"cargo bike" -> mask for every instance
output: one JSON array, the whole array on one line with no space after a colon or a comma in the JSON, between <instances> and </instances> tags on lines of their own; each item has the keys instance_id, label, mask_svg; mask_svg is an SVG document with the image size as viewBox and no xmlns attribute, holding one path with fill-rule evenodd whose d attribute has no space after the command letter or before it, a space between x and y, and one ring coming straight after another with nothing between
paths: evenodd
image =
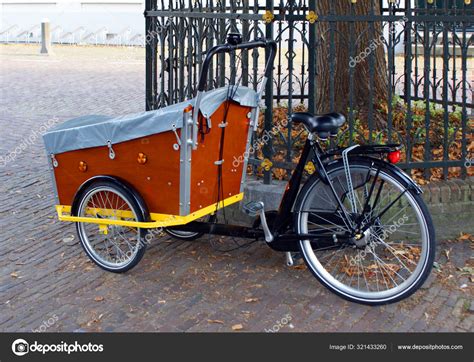
<instances>
[{"instance_id":1,"label":"cargo bike","mask_svg":"<svg viewBox=\"0 0 474 362\"><path fill-rule=\"evenodd\" d=\"M291 175L278 210L266 210L263 202L255 199L244 205L242 210L256 219L252 227L219 222L216 216L218 211L243 199L249 146L252 134L257 128L259 107L267 80L272 71L277 48L275 41L258 39L243 43L239 35L231 34L226 43L210 49L203 62L195 98L157 110L118 117L86 116L67 121L45 134L44 138L57 195L56 208L59 220L75 222L80 241L88 256L103 269L113 272L124 272L135 266L143 256L146 248L145 238L152 228L162 228L171 235L182 240L194 240L205 234L218 235L261 240L274 250L286 253L286 263L291 266L295 257L302 258L313 275L326 287L338 295L351 301L371 305L391 303L407 297L419 288L430 273L435 253L435 235L430 215L421 197L422 189L406 174L394 165L400 158L400 145L355 145L345 148L323 147L321 142L337 135L346 120L341 113L318 115L301 112L292 113L290 121L295 125L302 124L307 133L307 138L299 161ZM265 70L257 90L235 84L206 91L209 66L214 55L264 47L266 58ZM304 178L306 164L309 160L315 165L315 173Z\"/></svg>"}]
</instances>

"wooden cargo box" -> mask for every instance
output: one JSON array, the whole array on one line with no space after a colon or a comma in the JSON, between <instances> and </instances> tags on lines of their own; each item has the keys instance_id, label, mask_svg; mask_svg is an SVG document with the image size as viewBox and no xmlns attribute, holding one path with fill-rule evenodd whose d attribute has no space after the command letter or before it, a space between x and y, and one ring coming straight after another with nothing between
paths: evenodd
<instances>
[{"instance_id":1,"label":"wooden cargo box","mask_svg":"<svg viewBox=\"0 0 474 362\"><path fill-rule=\"evenodd\" d=\"M241 200L246 169L246 159L253 121L258 103L256 92L246 87L239 87L229 92L228 86L204 93L199 105L198 122L193 122L194 100L187 101L157 110L119 117L95 116L85 116L68 121L43 135L56 187L57 203L63 212L69 212L76 193L85 182L95 176L106 175L117 177L132 186L144 199L154 221L165 216L176 216L186 222L213 211L223 203L227 205ZM218 196L218 171L220 163L222 168L222 194Z\"/></svg>"}]
</instances>

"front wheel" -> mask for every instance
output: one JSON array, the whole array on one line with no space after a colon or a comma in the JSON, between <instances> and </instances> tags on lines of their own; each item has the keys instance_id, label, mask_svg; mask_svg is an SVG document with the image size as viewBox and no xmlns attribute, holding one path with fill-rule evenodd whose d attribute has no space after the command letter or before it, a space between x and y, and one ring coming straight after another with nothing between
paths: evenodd
<instances>
[{"instance_id":1,"label":"front wheel","mask_svg":"<svg viewBox=\"0 0 474 362\"><path fill-rule=\"evenodd\" d=\"M298 233L320 233L325 247L315 246L319 243L301 239L299 246L303 257L309 269L322 284L336 294L350 301L371 305L393 303L408 297L418 289L429 275L435 257L435 234L431 218L427 208L420 195L410 187L407 180L398 173L389 165L367 158L354 158L349 161L350 177L348 177L342 161L334 162L326 168L337 198L332 190L317 177L310 178L301 190L294 208L295 220L295 228Z\"/></svg>"},{"instance_id":2,"label":"front wheel","mask_svg":"<svg viewBox=\"0 0 474 362\"><path fill-rule=\"evenodd\" d=\"M137 228L118 225L99 225L95 223L77 222L76 227L79 238L85 251L92 261L105 270L117 273L125 272L136 266L145 253L146 245L145 241L146 229ZM119 183L105 180L93 182L77 196L77 210L72 211L76 216L100 219L121 220L125 221L142 222L146 221L147 217L129 189Z\"/></svg>"}]
</instances>

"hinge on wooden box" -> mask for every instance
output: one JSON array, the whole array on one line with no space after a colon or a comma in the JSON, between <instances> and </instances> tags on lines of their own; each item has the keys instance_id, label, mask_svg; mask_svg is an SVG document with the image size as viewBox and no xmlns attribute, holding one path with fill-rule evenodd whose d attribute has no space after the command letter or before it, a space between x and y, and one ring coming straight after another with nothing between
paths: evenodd
<instances>
[{"instance_id":1,"label":"hinge on wooden box","mask_svg":"<svg viewBox=\"0 0 474 362\"><path fill-rule=\"evenodd\" d=\"M223 128L227 127L228 123L226 122L222 122L220 123L219 123L218 127Z\"/></svg>"},{"instance_id":2,"label":"hinge on wooden box","mask_svg":"<svg viewBox=\"0 0 474 362\"><path fill-rule=\"evenodd\" d=\"M222 165L224 161L223 158L222 160L218 160L213 163L216 165Z\"/></svg>"},{"instance_id":3,"label":"hinge on wooden box","mask_svg":"<svg viewBox=\"0 0 474 362\"><path fill-rule=\"evenodd\" d=\"M56 159L54 154L51 154L50 156L52 161L53 167L56 167L54 168L58 167L58 163L57 159Z\"/></svg>"},{"instance_id":4,"label":"hinge on wooden box","mask_svg":"<svg viewBox=\"0 0 474 362\"><path fill-rule=\"evenodd\" d=\"M114 158L115 160L115 153L113 149L112 144L110 140L109 141L108 139L107 144L109 151L109 158L113 160Z\"/></svg>"}]
</instances>

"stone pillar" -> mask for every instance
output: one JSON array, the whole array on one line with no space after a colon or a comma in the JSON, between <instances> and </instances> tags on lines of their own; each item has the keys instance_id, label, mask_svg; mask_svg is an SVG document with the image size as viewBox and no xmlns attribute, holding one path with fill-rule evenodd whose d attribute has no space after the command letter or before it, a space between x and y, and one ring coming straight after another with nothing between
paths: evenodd
<instances>
[{"instance_id":1,"label":"stone pillar","mask_svg":"<svg viewBox=\"0 0 474 362\"><path fill-rule=\"evenodd\" d=\"M52 53L51 50L51 39L50 24L48 19L43 19L41 25L41 34L42 44L40 52L40 54L44 54L47 55Z\"/></svg>"}]
</instances>

